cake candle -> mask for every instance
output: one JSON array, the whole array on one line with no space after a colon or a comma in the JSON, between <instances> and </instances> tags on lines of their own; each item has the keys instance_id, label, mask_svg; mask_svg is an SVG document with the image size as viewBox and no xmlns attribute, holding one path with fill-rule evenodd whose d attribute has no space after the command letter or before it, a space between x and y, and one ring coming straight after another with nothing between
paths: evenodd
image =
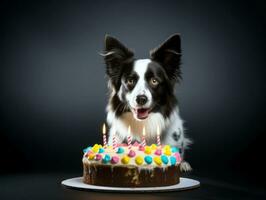
<instances>
[{"instance_id":1,"label":"cake candle","mask_svg":"<svg viewBox=\"0 0 266 200\"><path fill-rule=\"evenodd\" d=\"M160 133L159 126L157 126L157 144L159 148L161 145L160 137Z\"/></svg>"},{"instance_id":2,"label":"cake candle","mask_svg":"<svg viewBox=\"0 0 266 200\"><path fill-rule=\"evenodd\" d=\"M113 149L115 150L117 146L116 137L116 135L114 133L113 140Z\"/></svg>"},{"instance_id":3,"label":"cake candle","mask_svg":"<svg viewBox=\"0 0 266 200\"><path fill-rule=\"evenodd\" d=\"M145 147L146 146L146 142L145 137L146 133L145 126L143 127L143 131L142 135L143 133L142 138L142 146Z\"/></svg>"},{"instance_id":4,"label":"cake candle","mask_svg":"<svg viewBox=\"0 0 266 200\"><path fill-rule=\"evenodd\" d=\"M105 149L107 145L106 134L106 126L104 122L102 129L103 137L103 145Z\"/></svg>"},{"instance_id":5,"label":"cake candle","mask_svg":"<svg viewBox=\"0 0 266 200\"><path fill-rule=\"evenodd\" d=\"M132 139L131 134L131 128L129 125L128 130L128 134L127 139L128 145L128 149L131 150L131 145L132 147L131 143Z\"/></svg>"}]
</instances>

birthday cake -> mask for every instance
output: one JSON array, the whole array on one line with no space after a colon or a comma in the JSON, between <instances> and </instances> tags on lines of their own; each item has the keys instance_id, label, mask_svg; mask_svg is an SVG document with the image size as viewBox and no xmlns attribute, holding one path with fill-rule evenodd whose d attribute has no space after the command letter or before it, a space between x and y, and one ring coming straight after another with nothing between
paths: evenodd
<instances>
[{"instance_id":1,"label":"birthday cake","mask_svg":"<svg viewBox=\"0 0 266 200\"><path fill-rule=\"evenodd\" d=\"M140 187L163 186L171 185L179 183L180 177L180 164L182 160L180 156L178 148L167 145L158 146L154 144L148 146L144 146L136 142L131 146L124 144L120 144L115 147L106 145L104 148L102 145L96 144L94 146L90 146L83 150L84 155L82 160L83 164L83 179L84 183L95 185L119 187Z\"/></svg>"}]
</instances>

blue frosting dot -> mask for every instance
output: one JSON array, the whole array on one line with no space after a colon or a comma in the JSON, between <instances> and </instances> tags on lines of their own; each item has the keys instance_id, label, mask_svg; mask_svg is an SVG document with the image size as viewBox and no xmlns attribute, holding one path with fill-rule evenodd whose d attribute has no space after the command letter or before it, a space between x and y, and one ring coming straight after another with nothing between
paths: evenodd
<instances>
[{"instance_id":1,"label":"blue frosting dot","mask_svg":"<svg viewBox=\"0 0 266 200\"><path fill-rule=\"evenodd\" d=\"M117 151L118 154L124 153L124 149L121 147L119 147Z\"/></svg>"},{"instance_id":2,"label":"blue frosting dot","mask_svg":"<svg viewBox=\"0 0 266 200\"><path fill-rule=\"evenodd\" d=\"M166 155L162 155L161 158L161 159L164 164L168 164L168 160L169 161L167 156Z\"/></svg>"},{"instance_id":3,"label":"blue frosting dot","mask_svg":"<svg viewBox=\"0 0 266 200\"><path fill-rule=\"evenodd\" d=\"M98 153L103 153L104 151L104 149L102 148L100 148Z\"/></svg>"},{"instance_id":4,"label":"blue frosting dot","mask_svg":"<svg viewBox=\"0 0 266 200\"><path fill-rule=\"evenodd\" d=\"M172 147L171 149L172 153L174 153L179 152L179 148L176 147Z\"/></svg>"},{"instance_id":5,"label":"blue frosting dot","mask_svg":"<svg viewBox=\"0 0 266 200\"><path fill-rule=\"evenodd\" d=\"M88 147L84 149L83 148L83 153L85 153L89 151L92 147L90 146Z\"/></svg>"},{"instance_id":6,"label":"blue frosting dot","mask_svg":"<svg viewBox=\"0 0 266 200\"><path fill-rule=\"evenodd\" d=\"M175 165L176 163L176 157L172 156L171 155L170 160L171 165Z\"/></svg>"},{"instance_id":7,"label":"blue frosting dot","mask_svg":"<svg viewBox=\"0 0 266 200\"><path fill-rule=\"evenodd\" d=\"M110 155L106 154L104 158L102 160L103 163L108 163L111 159Z\"/></svg>"},{"instance_id":8,"label":"blue frosting dot","mask_svg":"<svg viewBox=\"0 0 266 200\"><path fill-rule=\"evenodd\" d=\"M145 156L145 158L144 159L147 164L151 164L152 162L152 157L150 156Z\"/></svg>"}]
</instances>

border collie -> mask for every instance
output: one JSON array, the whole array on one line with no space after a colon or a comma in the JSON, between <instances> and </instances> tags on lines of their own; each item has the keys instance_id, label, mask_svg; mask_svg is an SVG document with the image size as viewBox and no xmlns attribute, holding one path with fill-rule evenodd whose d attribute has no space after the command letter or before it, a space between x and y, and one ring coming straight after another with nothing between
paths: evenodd
<instances>
[{"instance_id":1,"label":"border collie","mask_svg":"<svg viewBox=\"0 0 266 200\"><path fill-rule=\"evenodd\" d=\"M192 141L184 135L183 122L179 114L178 102L175 93L175 86L181 79L180 63L181 55L180 34L174 34L156 48L150 51L150 59L135 59L133 52L124 45L117 39L108 35L105 38L105 47L103 55L106 66L106 71L108 78L108 86L110 91L109 100L107 107L107 121L109 128L109 135L108 144L112 146L112 139L115 133L118 143L125 142L128 134L127 128L130 124L131 127L132 140L141 142L143 126L146 130L146 140L147 144L156 143L157 127L158 125L161 131L161 138L162 144L169 144L177 147L181 150L182 158L184 155L184 151ZM187 162L183 167L185 170L189 170L190 166Z\"/></svg>"}]
</instances>

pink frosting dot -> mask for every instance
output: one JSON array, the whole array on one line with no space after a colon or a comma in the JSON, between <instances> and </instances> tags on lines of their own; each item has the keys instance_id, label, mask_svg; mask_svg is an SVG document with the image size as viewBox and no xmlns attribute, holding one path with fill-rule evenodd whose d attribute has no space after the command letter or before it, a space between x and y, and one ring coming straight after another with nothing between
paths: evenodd
<instances>
[{"instance_id":1,"label":"pink frosting dot","mask_svg":"<svg viewBox=\"0 0 266 200\"><path fill-rule=\"evenodd\" d=\"M136 140L133 145L134 146L139 146L139 144Z\"/></svg>"},{"instance_id":2,"label":"pink frosting dot","mask_svg":"<svg viewBox=\"0 0 266 200\"><path fill-rule=\"evenodd\" d=\"M176 157L176 161L179 162L182 160L182 159L179 153L177 152L173 155Z\"/></svg>"},{"instance_id":3,"label":"pink frosting dot","mask_svg":"<svg viewBox=\"0 0 266 200\"><path fill-rule=\"evenodd\" d=\"M102 159L102 155L100 154L96 154L95 159L96 160L98 161Z\"/></svg>"},{"instance_id":4,"label":"pink frosting dot","mask_svg":"<svg viewBox=\"0 0 266 200\"><path fill-rule=\"evenodd\" d=\"M135 151L131 150L130 150L128 154L129 157L134 157L136 155Z\"/></svg>"},{"instance_id":5,"label":"pink frosting dot","mask_svg":"<svg viewBox=\"0 0 266 200\"><path fill-rule=\"evenodd\" d=\"M117 156L113 156L111 160L111 163L114 164L115 164L119 162L119 157Z\"/></svg>"},{"instance_id":6,"label":"pink frosting dot","mask_svg":"<svg viewBox=\"0 0 266 200\"><path fill-rule=\"evenodd\" d=\"M140 145L139 147L139 151L144 151L145 147L144 149L144 146Z\"/></svg>"},{"instance_id":7,"label":"pink frosting dot","mask_svg":"<svg viewBox=\"0 0 266 200\"><path fill-rule=\"evenodd\" d=\"M161 155L162 153L161 149L157 149L155 152L156 155Z\"/></svg>"}]
</instances>

